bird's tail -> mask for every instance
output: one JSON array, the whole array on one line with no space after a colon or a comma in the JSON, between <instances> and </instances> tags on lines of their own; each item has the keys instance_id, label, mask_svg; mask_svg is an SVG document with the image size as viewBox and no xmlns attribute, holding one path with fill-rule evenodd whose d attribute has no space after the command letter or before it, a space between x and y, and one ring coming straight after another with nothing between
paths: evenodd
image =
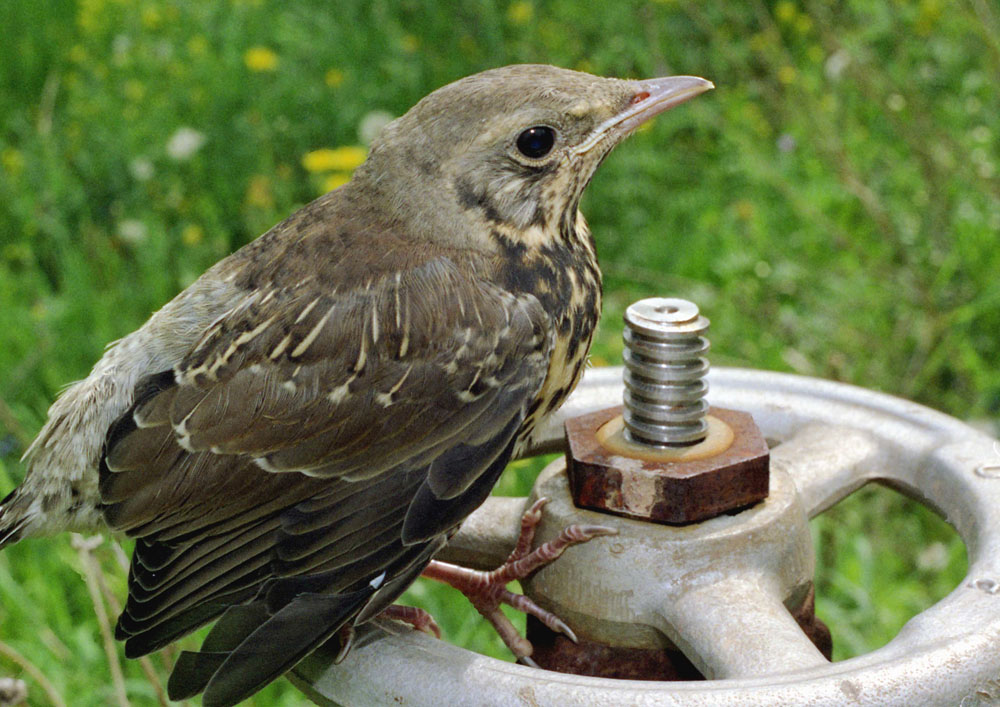
<instances>
[{"instance_id":1,"label":"bird's tail","mask_svg":"<svg viewBox=\"0 0 1000 707\"><path fill-rule=\"evenodd\" d=\"M204 691L203 704L229 707L244 700L287 671L314 649L331 637L352 617L376 590L367 587L361 591L339 595L307 593L298 595L279 611L271 613L263 599L230 608L217 623L198 652L183 651L180 655L169 679L168 690L171 700L186 699Z\"/></svg>"},{"instance_id":2,"label":"bird's tail","mask_svg":"<svg viewBox=\"0 0 1000 707\"><path fill-rule=\"evenodd\" d=\"M0 550L9 545L15 543L21 539L28 524L28 505L21 494L19 487L6 496L0 503Z\"/></svg>"}]
</instances>

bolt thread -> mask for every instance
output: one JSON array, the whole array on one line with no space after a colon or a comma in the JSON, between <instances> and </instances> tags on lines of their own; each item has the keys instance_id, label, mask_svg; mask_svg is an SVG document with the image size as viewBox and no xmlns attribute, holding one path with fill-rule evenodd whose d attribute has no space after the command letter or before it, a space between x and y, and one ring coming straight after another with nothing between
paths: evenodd
<instances>
[{"instance_id":1,"label":"bolt thread","mask_svg":"<svg viewBox=\"0 0 1000 707\"><path fill-rule=\"evenodd\" d=\"M704 355L709 350L709 342L704 336L710 321L699 314L698 307L689 301L673 298L648 298L632 304L625 312L624 342L625 384L624 405L625 437L636 443L655 446L688 446L704 440L707 434L706 414L709 407L704 399L708 389L705 377L710 366Z\"/></svg>"}]
</instances>

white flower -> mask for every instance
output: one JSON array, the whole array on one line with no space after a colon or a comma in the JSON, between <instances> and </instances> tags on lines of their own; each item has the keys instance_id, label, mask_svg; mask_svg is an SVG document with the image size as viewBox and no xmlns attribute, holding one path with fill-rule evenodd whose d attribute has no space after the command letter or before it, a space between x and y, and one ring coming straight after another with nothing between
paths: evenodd
<instances>
[{"instance_id":1,"label":"white flower","mask_svg":"<svg viewBox=\"0 0 1000 707\"><path fill-rule=\"evenodd\" d=\"M887 98L887 107L894 112L902 111L906 106L906 102L905 97L898 93L893 93Z\"/></svg>"},{"instance_id":2,"label":"white flower","mask_svg":"<svg viewBox=\"0 0 1000 707\"><path fill-rule=\"evenodd\" d=\"M153 163L147 157L137 157L130 162L129 166L129 170L131 174L136 181L143 182L147 181L153 177L155 172Z\"/></svg>"},{"instance_id":3,"label":"white flower","mask_svg":"<svg viewBox=\"0 0 1000 707\"><path fill-rule=\"evenodd\" d=\"M368 113L361 119L358 129L358 135L362 144L369 145L375 139L385 126L395 118L386 111L375 110Z\"/></svg>"},{"instance_id":4,"label":"white flower","mask_svg":"<svg viewBox=\"0 0 1000 707\"><path fill-rule=\"evenodd\" d=\"M132 47L132 40L130 36L126 34L117 34L112 41L112 52L115 58L119 63L125 59Z\"/></svg>"},{"instance_id":5,"label":"white flower","mask_svg":"<svg viewBox=\"0 0 1000 707\"><path fill-rule=\"evenodd\" d=\"M841 49L830 55L825 64L825 72L828 78L835 81L839 79L843 72L851 62L851 57L845 50Z\"/></svg>"},{"instance_id":6,"label":"white flower","mask_svg":"<svg viewBox=\"0 0 1000 707\"><path fill-rule=\"evenodd\" d=\"M186 126L178 128L168 140L166 146L167 154L173 159L177 161L185 161L189 159L203 146L207 139L204 134L192 128Z\"/></svg>"},{"instance_id":7,"label":"white flower","mask_svg":"<svg viewBox=\"0 0 1000 707\"><path fill-rule=\"evenodd\" d=\"M781 134L776 142L778 149L782 152L790 152L795 150L797 146L797 142L794 136L788 133Z\"/></svg>"},{"instance_id":8,"label":"white flower","mask_svg":"<svg viewBox=\"0 0 1000 707\"><path fill-rule=\"evenodd\" d=\"M127 243L134 244L138 244L144 241L147 237L148 231L144 223L136 219L124 219L118 223L118 234L121 239Z\"/></svg>"},{"instance_id":9,"label":"white flower","mask_svg":"<svg viewBox=\"0 0 1000 707\"><path fill-rule=\"evenodd\" d=\"M917 557L917 565L919 569L927 571L938 571L943 570L947 566L949 558L946 546L940 542L934 542L929 545L920 552Z\"/></svg>"}]
</instances>

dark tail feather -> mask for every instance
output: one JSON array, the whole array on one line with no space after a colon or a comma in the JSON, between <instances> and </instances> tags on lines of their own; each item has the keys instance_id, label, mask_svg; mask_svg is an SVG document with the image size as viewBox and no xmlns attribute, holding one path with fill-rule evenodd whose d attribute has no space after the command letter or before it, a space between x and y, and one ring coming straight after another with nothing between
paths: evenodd
<instances>
[{"instance_id":1,"label":"dark tail feather","mask_svg":"<svg viewBox=\"0 0 1000 707\"><path fill-rule=\"evenodd\" d=\"M203 691L212 677L228 656L250 635L268 620L271 615L265 599L258 599L247 604L237 605L228 608L203 641L200 652L183 651L172 671L168 685L168 690L172 700L180 700L192 697Z\"/></svg>"},{"instance_id":2,"label":"dark tail feather","mask_svg":"<svg viewBox=\"0 0 1000 707\"><path fill-rule=\"evenodd\" d=\"M171 700L176 701L186 700L192 698L201 692L228 657L229 652L187 651L182 651L178 657L168 681L168 693Z\"/></svg>"},{"instance_id":3,"label":"dark tail feather","mask_svg":"<svg viewBox=\"0 0 1000 707\"><path fill-rule=\"evenodd\" d=\"M204 642L202 652L183 654L175 666L168 683L168 694L172 700L184 699L204 690L203 705L207 707L227 707L241 702L287 671L313 650L331 637L356 614L373 593L373 589L366 589L346 594L328 594L306 593L297 596L277 612L270 615L263 600L230 609L219 621Z\"/></svg>"},{"instance_id":4,"label":"dark tail feather","mask_svg":"<svg viewBox=\"0 0 1000 707\"><path fill-rule=\"evenodd\" d=\"M22 538L22 530L26 520L22 509L18 507L18 487L0 501L0 549L15 543Z\"/></svg>"},{"instance_id":5,"label":"dark tail feather","mask_svg":"<svg viewBox=\"0 0 1000 707\"><path fill-rule=\"evenodd\" d=\"M0 514L0 550L11 544L18 542L21 538L21 529L23 524L20 522L16 522L10 525L5 525L3 516Z\"/></svg>"}]
</instances>

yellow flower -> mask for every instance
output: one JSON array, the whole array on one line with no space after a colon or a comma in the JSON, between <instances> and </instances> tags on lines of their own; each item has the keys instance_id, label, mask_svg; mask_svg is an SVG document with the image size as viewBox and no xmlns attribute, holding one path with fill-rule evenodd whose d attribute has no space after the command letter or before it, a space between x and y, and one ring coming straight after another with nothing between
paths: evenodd
<instances>
[{"instance_id":1,"label":"yellow flower","mask_svg":"<svg viewBox=\"0 0 1000 707\"><path fill-rule=\"evenodd\" d=\"M101 22L102 16L105 12L106 0L81 0L78 6L77 17L77 24L86 33L96 32L101 26Z\"/></svg>"},{"instance_id":2,"label":"yellow flower","mask_svg":"<svg viewBox=\"0 0 1000 707\"><path fill-rule=\"evenodd\" d=\"M184 244L190 246L196 245L202 241L204 237L204 231L198 224L189 224L181 231L181 239Z\"/></svg>"},{"instance_id":3,"label":"yellow flower","mask_svg":"<svg viewBox=\"0 0 1000 707\"><path fill-rule=\"evenodd\" d=\"M137 103L142 101L146 95L146 89L143 83L134 79L128 79L123 86L123 93L129 101Z\"/></svg>"},{"instance_id":4,"label":"yellow flower","mask_svg":"<svg viewBox=\"0 0 1000 707\"><path fill-rule=\"evenodd\" d=\"M201 56L206 54L209 48L209 44L207 38L203 35L199 34L191 37L187 42L186 46L189 53L194 56Z\"/></svg>"},{"instance_id":5,"label":"yellow flower","mask_svg":"<svg viewBox=\"0 0 1000 707\"><path fill-rule=\"evenodd\" d=\"M328 87L335 88L341 85L344 80L344 75L342 71L335 68L330 68L325 75L325 82Z\"/></svg>"},{"instance_id":6,"label":"yellow flower","mask_svg":"<svg viewBox=\"0 0 1000 707\"><path fill-rule=\"evenodd\" d=\"M507 13L507 17L510 22L514 24L526 24L533 18L533 7L531 3L523 0L520 0L511 4L508 8Z\"/></svg>"},{"instance_id":7,"label":"yellow flower","mask_svg":"<svg viewBox=\"0 0 1000 707\"><path fill-rule=\"evenodd\" d=\"M750 36L748 43L751 49L756 52L763 53L774 43L771 37L765 32L759 32Z\"/></svg>"},{"instance_id":8,"label":"yellow flower","mask_svg":"<svg viewBox=\"0 0 1000 707\"><path fill-rule=\"evenodd\" d=\"M326 148L315 150L305 154L302 159L302 165L308 171L314 173L332 171L352 171L365 161L367 154L365 148L360 146L342 146L334 149Z\"/></svg>"},{"instance_id":9,"label":"yellow flower","mask_svg":"<svg viewBox=\"0 0 1000 707\"><path fill-rule=\"evenodd\" d=\"M938 0L921 0L919 7L919 13L915 25L916 33L922 36L927 36L932 32L942 16L944 9Z\"/></svg>"},{"instance_id":10,"label":"yellow flower","mask_svg":"<svg viewBox=\"0 0 1000 707\"><path fill-rule=\"evenodd\" d=\"M321 188L323 193L329 192L342 186L350 180L350 176L348 173L340 172L335 172L322 179Z\"/></svg>"},{"instance_id":11,"label":"yellow flower","mask_svg":"<svg viewBox=\"0 0 1000 707\"><path fill-rule=\"evenodd\" d=\"M12 243L3 247L0 251L0 260L13 264L26 265L32 261L32 250L25 244L16 244Z\"/></svg>"},{"instance_id":12,"label":"yellow flower","mask_svg":"<svg viewBox=\"0 0 1000 707\"><path fill-rule=\"evenodd\" d=\"M276 69L278 62L278 55L272 50L266 47L257 46L247 50L244 55L244 62L248 69L257 72L270 72Z\"/></svg>"},{"instance_id":13,"label":"yellow flower","mask_svg":"<svg viewBox=\"0 0 1000 707\"><path fill-rule=\"evenodd\" d=\"M784 65L779 68L777 72L777 77L780 82L787 85L794 83L797 77L797 71L794 66L788 65Z\"/></svg>"},{"instance_id":14,"label":"yellow flower","mask_svg":"<svg viewBox=\"0 0 1000 707\"><path fill-rule=\"evenodd\" d=\"M162 16L159 10L155 7L151 6L146 6L141 13L141 20L143 25L148 29L156 29L162 24Z\"/></svg>"},{"instance_id":15,"label":"yellow flower","mask_svg":"<svg viewBox=\"0 0 1000 707\"><path fill-rule=\"evenodd\" d=\"M778 20L782 22L791 22L797 16L797 9L794 3L789 0L781 0L775 7L775 14Z\"/></svg>"},{"instance_id":16,"label":"yellow flower","mask_svg":"<svg viewBox=\"0 0 1000 707\"><path fill-rule=\"evenodd\" d=\"M737 218L744 221L748 221L753 218L756 210L753 203L747 199L740 199L734 203L734 206Z\"/></svg>"},{"instance_id":17,"label":"yellow flower","mask_svg":"<svg viewBox=\"0 0 1000 707\"><path fill-rule=\"evenodd\" d=\"M265 175L258 174L253 176L249 182L245 196L245 203L250 206L264 208L268 208L274 206L274 200L269 177Z\"/></svg>"},{"instance_id":18,"label":"yellow flower","mask_svg":"<svg viewBox=\"0 0 1000 707\"><path fill-rule=\"evenodd\" d=\"M406 34L401 39L401 48L406 53L414 53L420 47L420 42L418 38L411 34Z\"/></svg>"},{"instance_id":19,"label":"yellow flower","mask_svg":"<svg viewBox=\"0 0 1000 707\"><path fill-rule=\"evenodd\" d=\"M41 321L45 319L48 313L48 309L45 302L40 300L33 304L29 311L31 318L37 321Z\"/></svg>"},{"instance_id":20,"label":"yellow flower","mask_svg":"<svg viewBox=\"0 0 1000 707\"><path fill-rule=\"evenodd\" d=\"M69 56L71 61L78 64L83 64L87 62L88 56L86 49L81 44L74 44L69 51Z\"/></svg>"},{"instance_id":21,"label":"yellow flower","mask_svg":"<svg viewBox=\"0 0 1000 707\"><path fill-rule=\"evenodd\" d=\"M462 54L466 56L475 56L479 49L478 45L474 38L467 34L465 34L459 38L459 49Z\"/></svg>"},{"instance_id":22,"label":"yellow flower","mask_svg":"<svg viewBox=\"0 0 1000 707\"><path fill-rule=\"evenodd\" d=\"M0 165L2 165L4 171L13 176L19 175L24 170L25 161L22 153L18 150L14 148L5 148L0 155Z\"/></svg>"}]
</instances>

